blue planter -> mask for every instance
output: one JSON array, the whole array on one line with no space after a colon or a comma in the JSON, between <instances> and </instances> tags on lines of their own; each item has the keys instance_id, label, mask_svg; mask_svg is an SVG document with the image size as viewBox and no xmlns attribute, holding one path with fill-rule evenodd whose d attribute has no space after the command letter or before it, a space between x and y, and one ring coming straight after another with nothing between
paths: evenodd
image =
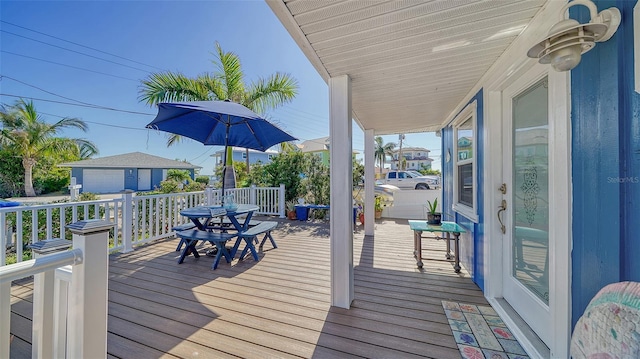
<instances>
[{"instance_id":1,"label":"blue planter","mask_svg":"<svg viewBox=\"0 0 640 359\"><path fill-rule=\"evenodd\" d=\"M309 208L305 206L302 206L296 205L296 215L298 220L302 221L306 221L308 220L308 216Z\"/></svg>"}]
</instances>

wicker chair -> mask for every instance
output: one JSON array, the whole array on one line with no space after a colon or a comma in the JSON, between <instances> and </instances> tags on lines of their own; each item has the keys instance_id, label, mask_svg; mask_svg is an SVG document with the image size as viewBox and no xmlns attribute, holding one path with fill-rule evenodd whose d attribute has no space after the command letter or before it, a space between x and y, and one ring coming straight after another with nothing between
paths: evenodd
<instances>
[{"instance_id":1,"label":"wicker chair","mask_svg":"<svg viewBox=\"0 0 640 359\"><path fill-rule=\"evenodd\" d=\"M640 283L634 282L621 282L608 285L599 291L591 301L578 321L573 333L571 343L571 354L573 359L640 359Z\"/></svg>"}]
</instances>

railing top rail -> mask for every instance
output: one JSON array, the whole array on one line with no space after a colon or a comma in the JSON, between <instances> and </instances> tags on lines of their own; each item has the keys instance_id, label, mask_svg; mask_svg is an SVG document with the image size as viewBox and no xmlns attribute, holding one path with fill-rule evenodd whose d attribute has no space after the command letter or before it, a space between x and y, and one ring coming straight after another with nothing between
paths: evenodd
<instances>
[{"instance_id":1,"label":"railing top rail","mask_svg":"<svg viewBox=\"0 0 640 359\"><path fill-rule=\"evenodd\" d=\"M203 191L197 191L193 192L189 192L169 193L165 193L150 195L144 195L134 196L134 200L137 199L139 200L151 198L159 198L174 197L178 197L188 195L192 195L203 194Z\"/></svg>"},{"instance_id":2,"label":"railing top rail","mask_svg":"<svg viewBox=\"0 0 640 359\"><path fill-rule=\"evenodd\" d=\"M1 267L0 268L0 284L20 279L67 265L82 263L83 254L80 249L73 249L73 250L52 254L39 258Z\"/></svg>"},{"instance_id":3,"label":"railing top rail","mask_svg":"<svg viewBox=\"0 0 640 359\"><path fill-rule=\"evenodd\" d=\"M66 202L54 203L35 205L25 205L10 207L4 207L0 208L0 213L4 212L7 213L15 212L19 210L21 211L28 210L36 210L52 208L57 208L73 206L77 206L99 204L104 204L109 203L120 202L123 200L120 198L116 198L114 199L108 199L88 201L74 202Z\"/></svg>"}]
</instances>

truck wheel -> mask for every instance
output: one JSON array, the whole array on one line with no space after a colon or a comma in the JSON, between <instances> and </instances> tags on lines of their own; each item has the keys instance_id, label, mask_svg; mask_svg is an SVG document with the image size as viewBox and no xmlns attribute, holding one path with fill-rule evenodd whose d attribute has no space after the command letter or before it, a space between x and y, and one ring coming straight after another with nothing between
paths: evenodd
<instances>
[{"instance_id":1,"label":"truck wheel","mask_svg":"<svg viewBox=\"0 0 640 359\"><path fill-rule=\"evenodd\" d=\"M417 184L415 188L417 190L426 190L430 189L428 184L422 183L418 184Z\"/></svg>"}]
</instances>

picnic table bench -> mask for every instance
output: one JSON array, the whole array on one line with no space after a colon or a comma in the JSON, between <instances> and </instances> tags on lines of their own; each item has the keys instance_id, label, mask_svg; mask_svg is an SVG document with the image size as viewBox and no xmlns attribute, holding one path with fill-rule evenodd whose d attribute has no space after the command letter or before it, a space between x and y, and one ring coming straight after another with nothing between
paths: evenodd
<instances>
[{"instance_id":1,"label":"picnic table bench","mask_svg":"<svg viewBox=\"0 0 640 359\"><path fill-rule=\"evenodd\" d=\"M244 240L246 244L239 258L243 259L249 249L250 250L255 261L259 260L253 241L258 242L257 236L261 234L265 234L258 248L262 250L263 246L267 239L269 239L274 249L277 248L276 242L271 235L271 231L277 227L278 223L273 221L264 221L259 224L250 228L246 231L239 233L232 254L236 252L241 241Z\"/></svg>"},{"instance_id":2,"label":"picnic table bench","mask_svg":"<svg viewBox=\"0 0 640 359\"><path fill-rule=\"evenodd\" d=\"M212 269L216 269L222 256L229 264L232 260L235 253L235 249L237 249L237 242L234 250L230 254L225 245L227 241L237 236L237 234L227 233L219 233L194 229L189 229L181 231L175 233L187 246L186 250L183 251L178 261L178 264L182 263L186 255L193 254L196 258L200 257L195 246L199 240L210 242L216 246L217 250Z\"/></svg>"}]
</instances>

